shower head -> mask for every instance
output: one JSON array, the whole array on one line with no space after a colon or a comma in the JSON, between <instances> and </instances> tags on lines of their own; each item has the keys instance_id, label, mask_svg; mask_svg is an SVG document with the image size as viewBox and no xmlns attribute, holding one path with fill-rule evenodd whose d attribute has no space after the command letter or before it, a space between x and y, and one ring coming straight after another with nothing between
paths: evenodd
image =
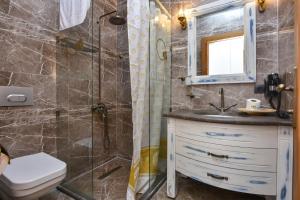
<instances>
[{"instance_id":1,"label":"shower head","mask_svg":"<svg viewBox=\"0 0 300 200\"><path fill-rule=\"evenodd\" d=\"M126 23L126 19L123 17L117 14L116 15L109 18L109 22L114 25L124 25Z\"/></svg>"},{"instance_id":2,"label":"shower head","mask_svg":"<svg viewBox=\"0 0 300 200\"><path fill-rule=\"evenodd\" d=\"M101 19L105 17L114 13L115 13L115 15L109 18L109 22L114 25L124 25L126 23L126 19L123 16L119 15L117 11L115 10L113 11L100 16L99 19L99 21L97 23L99 24Z\"/></svg>"}]
</instances>

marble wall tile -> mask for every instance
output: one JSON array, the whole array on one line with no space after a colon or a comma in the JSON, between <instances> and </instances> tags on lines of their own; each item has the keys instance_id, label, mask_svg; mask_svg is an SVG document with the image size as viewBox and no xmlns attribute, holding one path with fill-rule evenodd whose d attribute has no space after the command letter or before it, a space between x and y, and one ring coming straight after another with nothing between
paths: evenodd
<instances>
[{"instance_id":1,"label":"marble wall tile","mask_svg":"<svg viewBox=\"0 0 300 200\"><path fill-rule=\"evenodd\" d=\"M34 101L34 106L8 108L4 107L0 107L0 143L8 148L9 153L14 157L35 153L42 151L55 155L56 153L56 123L55 119L56 97L55 75L56 71L56 43L57 23L58 1L54 0L49 1L45 0L38 1L32 0L0 0L0 51L1 55L0 62L0 86L13 86L32 87L34 91L33 97Z\"/></svg>"},{"instance_id":2,"label":"marble wall tile","mask_svg":"<svg viewBox=\"0 0 300 200\"><path fill-rule=\"evenodd\" d=\"M278 9L277 0L266 0L266 3L267 9L262 13L259 12L258 9L256 11L257 25L256 31L257 29L257 34L262 34L276 32L278 28Z\"/></svg>"},{"instance_id":3,"label":"marble wall tile","mask_svg":"<svg viewBox=\"0 0 300 200\"><path fill-rule=\"evenodd\" d=\"M56 144L58 157L70 164L68 178L76 176L91 167L91 159L95 167L116 156L131 157L132 149L131 105L129 66L127 32L126 25L117 27L108 22L109 16L102 19L98 25L97 21L100 16L113 10L119 9L118 13L126 16L126 0L121 3L115 0L106 1L94 0L93 10L94 16L89 13L87 18L84 23L76 27L60 32L61 36L70 38L76 41L81 40L89 46L93 46L98 49L101 41L101 61L99 58L99 52L93 53L87 53L57 45L56 52L56 94L57 104L60 114L57 120L57 139ZM105 103L108 108L108 132L110 140L110 149L104 149L104 133L105 125L101 114L97 113L92 113L90 109L92 105L100 102ZM86 168L82 169L76 166L85 161L87 164ZM3 74L3 81L6 82L5 78L9 74ZM99 84L99 63L101 71ZM128 110L124 111L122 106L127 106ZM99 31L101 31L101 39L99 43ZM88 145L92 144L93 148Z\"/></svg>"},{"instance_id":4,"label":"marble wall tile","mask_svg":"<svg viewBox=\"0 0 300 200\"><path fill-rule=\"evenodd\" d=\"M278 52L279 56L278 55L279 63L279 70L282 73L290 71L293 72L295 65L295 48L294 37L295 39L294 29L289 29L291 30L284 31L280 31L278 40L279 46Z\"/></svg>"},{"instance_id":5,"label":"marble wall tile","mask_svg":"<svg viewBox=\"0 0 300 200\"><path fill-rule=\"evenodd\" d=\"M97 53L86 52L79 49L74 49L58 45L57 46L56 60L57 64L56 76L57 104L60 115L57 117L57 154L59 158L65 161L68 165L68 179L75 177L92 168L93 152L93 147L102 144L92 142L93 134L97 138L100 127L94 125L93 114L91 108L92 104L97 102L93 100L94 91L100 91L93 84L98 81L99 74L95 75L94 68L98 67L97 62L94 63ZM97 18L92 16L92 9L90 9L85 20L82 24L60 32L60 37L66 38L71 41L79 42L83 42L86 48L99 49L99 44L98 35L94 36L93 28L98 27ZM93 9L94 13L103 12L107 2L98 1L94 1ZM102 155L108 155L104 152L96 152ZM80 163L85 163L84 168ZM98 42L95 42L96 38Z\"/></svg>"},{"instance_id":6,"label":"marble wall tile","mask_svg":"<svg viewBox=\"0 0 300 200\"><path fill-rule=\"evenodd\" d=\"M117 30L117 47L118 51L117 68L117 113L116 142L118 151L116 152L119 156L131 159L132 155L132 150L133 146L132 142L133 138L132 115L131 96L131 87L130 72L129 63L128 40L128 34L127 25L119 26ZM118 12L123 16L127 17L127 0L118 0L118 6L117 4Z\"/></svg>"},{"instance_id":7,"label":"marble wall tile","mask_svg":"<svg viewBox=\"0 0 300 200\"><path fill-rule=\"evenodd\" d=\"M168 5L171 1L172 23L172 110L185 109L209 109L208 103L214 103L218 105L220 100L218 93L219 88L223 87L225 90L225 98L226 104L238 103L239 108L245 106L245 99L250 98L257 98L263 100L263 104L268 104L263 94L254 94L254 88L255 84L235 84L209 85L187 86L178 78L186 76L187 70L187 31L181 30L177 19L178 10L182 5L186 8L194 7L214 1L212 0L189 0L185 1L177 0L165 0L164 3ZM294 48L291 48L293 41L291 34L281 34L277 31L283 27L293 27L292 22L292 18L294 10L292 0L281 0L275 1L271 0L267 0L267 10L263 13L257 12L257 84L262 84L267 74L274 72L279 72L283 77L283 72L291 68L286 65L292 66L294 62L293 60ZM192 93L195 97L193 98L187 97ZM289 42L287 41L289 37Z\"/></svg>"},{"instance_id":8,"label":"marble wall tile","mask_svg":"<svg viewBox=\"0 0 300 200\"><path fill-rule=\"evenodd\" d=\"M256 45L257 45L256 49L257 53L256 67L257 71L257 82L258 84L262 84L269 73L279 73L278 62L278 36L277 32L272 32L274 33L258 34L257 37L257 41Z\"/></svg>"},{"instance_id":9,"label":"marble wall tile","mask_svg":"<svg viewBox=\"0 0 300 200\"><path fill-rule=\"evenodd\" d=\"M0 71L0 85L3 86L8 86L12 75L12 72Z\"/></svg>"},{"instance_id":10,"label":"marble wall tile","mask_svg":"<svg viewBox=\"0 0 300 200\"><path fill-rule=\"evenodd\" d=\"M133 131L132 119L131 114L132 116L132 111L131 107L125 108L126 107L122 108L119 107L117 115L117 135L116 139L118 152L117 152L121 157L125 157L126 158L131 159L132 155L133 148L132 129Z\"/></svg>"},{"instance_id":11,"label":"marble wall tile","mask_svg":"<svg viewBox=\"0 0 300 200\"><path fill-rule=\"evenodd\" d=\"M53 15L54 13L57 14L58 4L59 1L55 0L42 0L38 1L34 0L10 0L10 9L9 13L12 17L20 19L25 21L31 24L37 24L46 27L50 30L57 30L57 15Z\"/></svg>"},{"instance_id":12,"label":"marble wall tile","mask_svg":"<svg viewBox=\"0 0 300 200\"><path fill-rule=\"evenodd\" d=\"M7 14L9 9L10 0L1 0L0 3L0 12L3 13Z\"/></svg>"},{"instance_id":13,"label":"marble wall tile","mask_svg":"<svg viewBox=\"0 0 300 200\"><path fill-rule=\"evenodd\" d=\"M294 29L286 29L284 30L279 32L279 37L278 41L279 45L278 60L279 58L279 68L280 74L282 74L284 81L284 83L288 86L294 86L296 81L295 74L295 69L296 65L295 60L295 46L294 37L295 39ZM286 109L294 109L295 104L295 94L292 92L284 92L283 95L283 108Z\"/></svg>"},{"instance_id":14,"label":"marble wall tile","mask_svg":"<svg viewBox=\"0 0 300 200\"><path fill-rule=\"evenodd\" d=\"M27 37L23 35L20 36L13 33L15 30L10 30L11 32L1 30L1 36L0 43L2 48L0 49L1 55L2 53L0 68L3 71L7 71L25 73L37 74L48 75L52 75L55 71L55 42L51 41L45 41L33 39Z\"/></svg>"},{"instance_id":15,"label":"marble wall tile","mask_svg":"<svg viewBox=\"0 0 300 200\"><path fill-rule=\"evenodd\" d=\"M98 18L102 15L118 8L120 14L126 17L126 8L127 0L93 0L93 10L90 9L85 20L81 25L59 32L58 28L59 0L0 0L0 86L19 86L34 87L34 106L28 107L8 108L0 107L0 143L4 145L12 156L16 157L44 151L53 155L66 162L68 167L67 181L117 156L132 158L132 132L130 80L128 52L127 25L117 27L110 24L107 17L97 24ZM108 131L110 138L110 150L104 149L104 122L102 117L98 114L91 112L91 106L101 101L109 107L108 122ZM83 42L84 46L98 50L101 42L101 86L99 90L99 54L80 51L62 45L61 38L65 38L79 42ZM101 41L99 41L99 24L101 28Z\"/></svg>"},{"instance_id":16,"label":"marble wall tile","mask_svg":"<svg viewBox=\"0 0 300 200\"><path fill-rule=\"evenodd\" d=\"M295 1L293 0L278 0L278 11L279 21L278 19L279 26L279 30L289 29L293 29L294 28L294 24L295 6Z\"/></svg>"},{"instance_id":17,"label":"marble wall tile","mask_svg":"<svg viewBox=\"0 0 300 200\"><path fill-rule=\"evenodd\" d=\"M90 80L76 79L73 79L69 80L69 106L86 105L91 105L91 82Z\"/></svg>"},{"instance_id":18,"label":"marble wall tile","mask_svg":"<svg viewBox=\"0 0 300 200\"><path fill-rule=\"evenodd\" d=\"M15 157L39 152L43 150L48 153L54 154L56 151L55 142L52 140L55 139L56 135L55 129L50 129L50 124L55 125L55 114L54 109L44 108L35 109L27 108L0 108L0 143L4 145L12 156Z\"/></svg>"},{"instance_id":19,"label":"marble wall tile","mask_svg":"<svg viewBox=\"0 0 300 200\"><path fill-rule=\"evenodd\" d=\"M54 77L50 76L37 75L33 74L13 73L10 80L9 86L31 87L33 88L34 94L33 92L34 103L35 107L52 108L56 106L56 95L55 82Z\"/></svg>"}]
</instances>

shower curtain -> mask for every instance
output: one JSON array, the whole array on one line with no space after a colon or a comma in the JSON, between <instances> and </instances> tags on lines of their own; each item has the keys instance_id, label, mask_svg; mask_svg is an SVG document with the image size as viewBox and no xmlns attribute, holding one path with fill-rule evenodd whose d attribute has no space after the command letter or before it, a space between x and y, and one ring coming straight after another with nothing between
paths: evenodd
<instances>
[{"instance_id":1,"label":"shower curtain","mask_svg":"<svg viewBox=\"0 0 300 200\"><path fill-rule=\"evenodd\" d=\"M128 20L129 55L132 99L132 106L133 112L132 116L133 124L133 154L129 182L127 192L127 200L134 200L137 192L142 192L148 189L149 185L149 181L154 180L157 172L157 163L159 151L159 141L160 133L150 136L150 129L149 122L150 118L149 107L149 47L149 30L150 14L149 1L143 0L128 0L127 6L128 12L127 20Z\"/></svg>"}]
</instances>

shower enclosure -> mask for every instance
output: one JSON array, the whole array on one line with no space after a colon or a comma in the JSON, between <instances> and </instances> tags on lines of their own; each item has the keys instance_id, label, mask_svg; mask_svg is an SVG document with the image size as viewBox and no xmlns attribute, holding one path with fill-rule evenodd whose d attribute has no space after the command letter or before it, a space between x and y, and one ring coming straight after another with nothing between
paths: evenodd
<instances>
[{"instance_id":1,"label":"shower enclosure","mask_svg":"<svg viewBox=\"0 0 300 200\"><path fill-rule=\"evenodd\" d=\"M68 167L67 177L59 190L76 198L93 199L125 199L130 172L130 168L132 153L132 115L127 26L126 22L127 10L127 0L109 1L93 0L84 23L80 25L61 31L57 35L56 55L57 65L56 71L57 107L56 116L57 130L57 157L67 163ZM170 109L170 78L171 56L170 48L171 38L171 17L166 7L158 1L150 0L149 5L151 13L150 28L149 93L150 123L150 143L159 143L159 156L155 164L149 162L149 167L155 165L155 173L149 170L149 183L138 197L145 198L165 179L166 165L166 119L162 116Z\"/></svg>"}]
</instances>

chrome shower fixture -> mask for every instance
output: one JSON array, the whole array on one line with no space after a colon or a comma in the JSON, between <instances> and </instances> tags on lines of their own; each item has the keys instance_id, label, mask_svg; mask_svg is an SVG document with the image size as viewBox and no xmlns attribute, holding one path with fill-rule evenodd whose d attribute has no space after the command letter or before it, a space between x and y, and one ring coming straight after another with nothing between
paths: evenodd
<instances>
[{"instance_id":1,"label":"chrome shower fixture","mask_svg":"<svg viewBox=\"0 0 300 200\"><path fill-rule=\"evenodd\" d=\"M103 143L105 151L110 149L110 140L108 128L108 110L107 106L103 103L98 103L100 104L95 105L92 107L92 111L100 114L102 117L104 124L104 143Z\"/></svg>"},{"instance_id":2,"label":"chrome shower fixture","mask_svg":"<svg viewBox=\"0 0 300 200\"><path fill-rule=\"evenodd\" d=\"M116 15L109 18L109 22L114 25L124 25L126 23L126 19L123 17L117 14Z\"/></svg>"},{"instance_id":3,"label":"chrome shower fixture","mask_svg":"<svg viewBox=\"0 0 300 200\"><path fill-rule=\"evenodd\" d=\"M116 10L111 12L110 12L100 16L99 19L99 21L97 22L99 25L99 56L98 60L99 66L99 72L98 76L99 80L99 102L101 102L101 97L102 91L101 93L102 87L101 76L102 72L101 67L102 60L101 49L101 25L100 23L101 19L109 15L114 14L116 14L115 15L109 18L109 22L113 25L123 25L126 23L126 19L118 14ZM105 151L110 149L110 140L108 128L108 110L106 105L102 103L99 103L95 106L93 106L92 111L97 112L95 113L100 113L104 122L104 143L103 143Z\"/></svg>"},{"instance_id":4,"label":"chrome shower fixture","mask_svg":"<svg viewBox=\"0 0 300 200\"><path fill-rule=\"evenodd\" d=\"M99 21L97 23L99 24L101 19L107 16L115 13L115 15L110 17L109 20L109 22L113 25L122 25L126 24L126 18L118 14L116 10L111 12L110 12L100 16L99 19Z\"/></svg>"}]
</instances>

